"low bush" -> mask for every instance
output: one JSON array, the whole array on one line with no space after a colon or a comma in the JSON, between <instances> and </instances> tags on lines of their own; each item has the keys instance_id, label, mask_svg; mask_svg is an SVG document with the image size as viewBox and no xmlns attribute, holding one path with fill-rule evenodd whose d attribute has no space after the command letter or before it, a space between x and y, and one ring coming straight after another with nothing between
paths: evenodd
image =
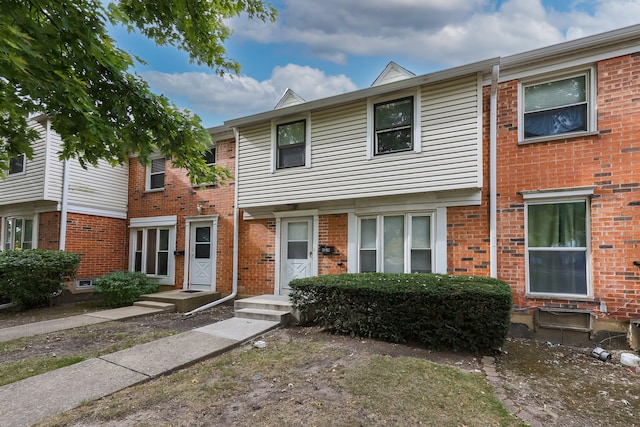
<instances>
[{"instance_id":1,"label":"low bush","mask_svg":"<svg viewBox=\"0 0 640 427\"><path fill-rule=\"evenodd\" d=\"M98 278L94 282L95 291L103 296L103 304L107 307L113 308L131 305L138 300L141 295L159 291L159 285L156 280L149 278L142 272L122 271L116 271Z\"/></svg>"},{"instance_id":2,"label":"low bush","mask_svg":"<svg viewBox=\"0 0 640 427\"><path fill-rule=\"evenodd\" d=\"M0 296L11 301L18 310L40 307L49 305L53 297L61 292L64 278L73 278L80 262L80 255L64 251L33 249L0 252Z\"/></svg>"},{"instance_id":3,"label":"low bush","mask_svg":"<svg viewBox=\"0 0 640 427\"><path fill-rule=\"evenodd\" d=\"M295 308L299 310L302 318L339 333L385 340L392 342L418 342L433 348L462 349L476 352L499 348L505 341L509 328L512 302L511 289L505 282L486 277L428 274L394 274L364 273L355 274L327 275L291 281L290 295Z\"/></svg>"}]
</instances>

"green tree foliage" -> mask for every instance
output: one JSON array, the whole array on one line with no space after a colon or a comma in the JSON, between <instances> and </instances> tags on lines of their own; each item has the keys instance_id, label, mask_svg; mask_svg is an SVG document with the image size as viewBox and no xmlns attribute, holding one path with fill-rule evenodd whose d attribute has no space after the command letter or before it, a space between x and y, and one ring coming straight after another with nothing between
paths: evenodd
<instances>
[{"instance_id":1,"label":"green tree foliage","mask_svg":"<svg viewBox=\"0 0 640 427\"><path fill-rule=\"evenodd\" d=\"M154 1L124 0L104 6L99 0L1 0L0 5L0 173L6 171L8 159L22 153L32 157L31 144L38 135L27 127L28 114L45 113L51 118L52 127L64 140L61 158L77 158L83 166L96 165L99 159L105 159L114 165L125 162L131 153L137 153L142 163L148 163L148 156L157 149L176 166L186 168L193 183L222 181L231 175L224 169L207 167L202 155L211 139L199 118L188 111L180 110L165 97L152 93L147 83L129 71L134 62L130 54L118 48L106 29L107 22L125 25L129 31L138 31L161 45L172 45L187 52L192 62L211 67L219 75L239 72L239 64L227 56L223 44L230 34L225 19L245 13L252 19L273 20L276 13L272 6L260 0L158 0Z\"/></svg>"}]
</instances>

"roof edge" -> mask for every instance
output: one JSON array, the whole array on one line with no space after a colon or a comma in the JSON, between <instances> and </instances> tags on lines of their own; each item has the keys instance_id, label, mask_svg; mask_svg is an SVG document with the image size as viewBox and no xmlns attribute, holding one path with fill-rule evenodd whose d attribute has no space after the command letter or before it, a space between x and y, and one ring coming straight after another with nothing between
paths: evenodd
<instances>
[{"instance_id":1,"label":"roof edge","mask_svg":"<svg viewBox=\"0 0 640 427\"><path fill-rule=\"evenodd\" d=\"M225 126L235 127L263 122L293 114L336 106L392 92L428 84L432 84L480 72L490 72L493 65L499 64L501 60L497 57L414 77L386 84L366 88L304 103L230 120L224 122Z\"/></svg>"}]
</instances>

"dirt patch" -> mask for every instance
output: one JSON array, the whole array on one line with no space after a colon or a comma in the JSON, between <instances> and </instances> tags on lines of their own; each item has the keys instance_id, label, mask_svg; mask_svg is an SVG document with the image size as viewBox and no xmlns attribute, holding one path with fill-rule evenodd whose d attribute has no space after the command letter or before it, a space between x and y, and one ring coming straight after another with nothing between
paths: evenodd
<instances>
[{"instance_id":1,"label":"dirt patch","mask_svg":"<svg viewBox=\"0 0 640 427\"><path fill-rule=\"evenodd\" d=\"M200 312L185 318L179 313L162 313L117 321L102 323L25 338L12 342L10 347L6 343L4 351L0 351L0 364L16 362L29 358L38 357L59 357L109 352L110 347L119 348L124 341L131 340L137 337L145 335L160 337L190 330L233 317L233 306L229 304L223 304L217 307ZM15 314L15 319L0 319L0 327L6 327L71 315L85 314L89 310L67 307L54 307ZM4 349L1 342L0 349Z\"/></svg>"},{"instance_id":2,"label":"dirt patch","mask_svg":"<svg viewBox=\"0 0 640 427\"><path fill-rule=\"evenodd\" d=\"M640 373L634 368L627 367L619 363L621 351L612 351L612 362L604 362L591 356L592 348L581 348L524 340L509 339L504 347L504 353L497 358L497 369L500 374L506 394L515 407L529 414L542 425L573 426L640 426Z\"/></svg>"},{"instance_id":3,"label":"dirt patch","mask_svg":"<svg viewBox=\"0 0 640 427\"><path fill-rule=\"evenodd\" d=\"M591 356L591 349L512 339L507 341L501 354L496 356L496 368L505 391L507 404L514 412L526 415L525 419L533 425L576 426L640 426L640 373L619 363L621 351L612 351L613 362L603 362ZM300 420L327 409L329 405L349 405L347 394L331 385L349 369L362 361L363 355L406 356L452 366L466 372L481 374L483 368L481 356L461 352L439 352L416 345L399 344L329 334L316 327L290 327L273 331L267 338L271 342L323 343L322 347L294 377L262 378L259 372L249 372L248 387L242 399L223 404L211 403L211 413L194 413L190 403L182 400L179 394L168 399L164 396L161 403L144 408L136 407L135 402L129 402L132 408L124 425L152 425L154 420L192 420L194 425L204 425L215 420L227 419L233 425L251 425L250 421L257 412L264 413L267 405L277 405L293 400L292 418ZM0 364L11 363L27 357L43 357L73 355L88 348L104 349L128 337L151 332L174 333L186 331L232 317L233 306L225 304L186 318L174 313L165 313L84 327L16 341L17 347L0 353ZM224 372L207 373L186 371L184 375L194 375L184 381L205 382L213 389L224 386L224 380L235 381L224 377ZM392 418L378 419L379 415L356 408L349 408L355 414L352 421L370 425L395 424ZM0 327L36 321L39 317L33 312L11 319L0 317ZM176 387L176 383L166 383L166 393ZM151 381L170 381L168 377ZM48 310L47 317L55 316ZM111 425L99 422L93 425ZM274 413L273 422L279 421Z\"/></svg>"}]
</instances>

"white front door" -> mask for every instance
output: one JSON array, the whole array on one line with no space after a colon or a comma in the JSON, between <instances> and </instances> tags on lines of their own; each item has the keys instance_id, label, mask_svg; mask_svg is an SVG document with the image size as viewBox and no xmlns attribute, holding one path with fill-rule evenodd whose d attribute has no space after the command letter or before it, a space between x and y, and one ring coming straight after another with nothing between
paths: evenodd
<instances>
[{"instance_id":1,"label":"white front door","mask_svg":"<svg viewBox=\"0 0 640 427\"><path fill-rule=\"evenodd\" d=\"M282 223L281 250L281 256L280 295L288 295L290 289L288 285L291 280L299 278L309 277L313 275L313 218L294 218L290 219L283 219Z\"/></svg>"},{"instance_id":2,"label":"white front door","mask_svg":"<svg viewBox=\"0 0 640 427\"><path fill-rule=\"evenodd\" d=\"M215 232L211 221L207 222L191 222L190 245L190 258L189 269L190 289L197 290L214 290L214 265L216 245Z\"/></svg>"}]
</instances>

